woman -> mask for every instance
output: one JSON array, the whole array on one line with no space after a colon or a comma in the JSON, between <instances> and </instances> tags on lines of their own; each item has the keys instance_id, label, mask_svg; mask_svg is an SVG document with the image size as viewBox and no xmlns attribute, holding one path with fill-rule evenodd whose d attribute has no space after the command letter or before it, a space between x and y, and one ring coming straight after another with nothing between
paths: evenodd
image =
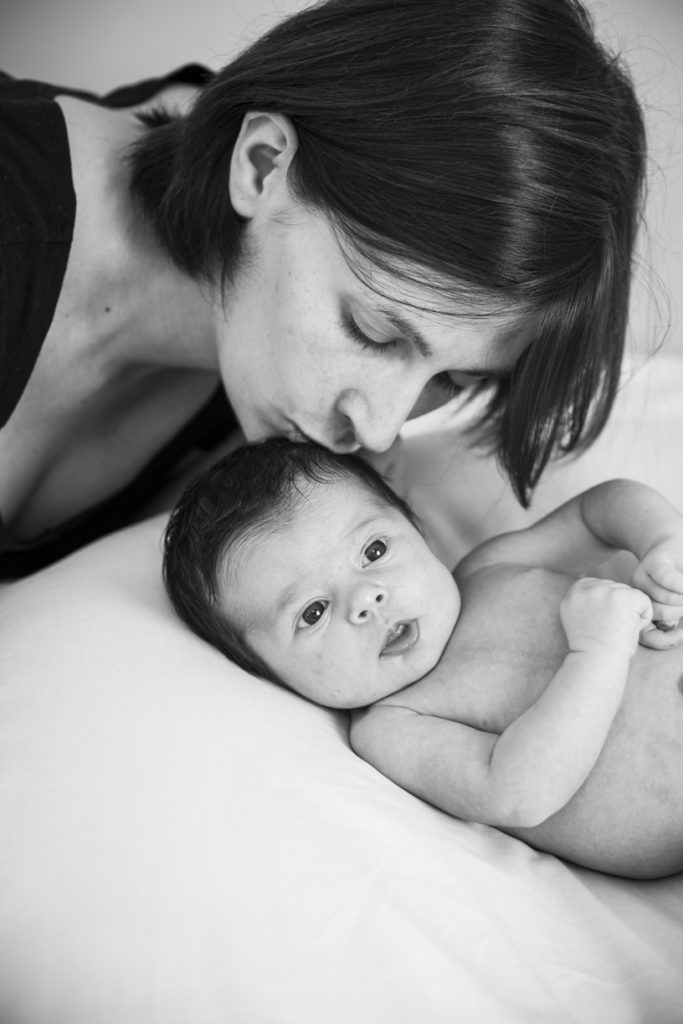
<instances>
[{"instance_id":1,"label":"woman","mask_svg":"<svg viewBox=\"0 0 683 1024\"><path fill-rule=\"evenodd\" d=\"M284 20L213 78L197 67L99 99L56 87L0 80L0 244L3 253L0 402L0 568L4 576L23 575L128 519L190 448L211 445L237 424L249 440L275 433L315 440L340 451L389 449L404 421L466 387L489 394L480 431L496 451L524 503L553 451L575 449L598 435L610 411L621 365L633 250L643 179L645 143L640 109L627 76L595 40L586 14L575 0L330 0Z\"/></svg>"}]
</instances>

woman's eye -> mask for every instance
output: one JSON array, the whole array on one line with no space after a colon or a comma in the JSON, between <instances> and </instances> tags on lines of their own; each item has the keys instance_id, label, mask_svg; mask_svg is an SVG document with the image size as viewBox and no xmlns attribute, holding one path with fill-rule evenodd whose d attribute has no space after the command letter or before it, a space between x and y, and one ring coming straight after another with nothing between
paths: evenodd
<instances>
[{"instance_id":1,"label":"woman's eye","mask_svg":"<svg viewBox=\"0 0 683 1024\"><path fill-rule=\"evenodd\" d=\"M387 544L381 540L377 539L364 549L364 557L369 562L374 562L381 558L387 551Z\"/></svg>"},{"instance_id":2,"label":"woman's eye","mask_svg":"<svg viewBox=\"0 0 683 1024\"><path fill-rule=\"evenodd\" d=\"M348 334L362 347L381 354L387 354L396 348L400 343L400 339L395 338L378 341L371 338L362 331L351 315L345 312L343 315L343 324Z\"/></svg>"},{"instance_id":3,"label":"woman's eye","mask_svg":"<svg viewBox=\"0 0 683 1024\"><path fill-rule=\"evenodd\" d=\"M301 628L317 624L323 616L328 603L321 601L315 601L306 608L300 616L298 626Z\"/></svg>"}]
</instances>

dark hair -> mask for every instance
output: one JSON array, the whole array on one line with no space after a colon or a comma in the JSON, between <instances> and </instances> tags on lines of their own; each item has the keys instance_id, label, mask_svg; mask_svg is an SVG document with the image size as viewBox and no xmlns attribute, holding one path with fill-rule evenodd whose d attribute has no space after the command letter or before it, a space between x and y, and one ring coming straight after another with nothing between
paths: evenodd
<instances>
[{"instance_id":1,"label":"dark hair","mask_svg":"<svg viewBox=\"0 0 683 1024\"><path fill-rule=\"evenodd\" d=\"M317 444L296 443L283 438L272 438L246 445L217 461L187 486L170 516L164 539L163 574L167 592L178 615L201 637L209 642L242 668L276 682L282 682L245 639L244 633L220 606L220 590L225 581L222 576L231 553L242 540L256 538L261 531L273 531L295 511L302 483L324 484L354 478L376 495L383 504L399 509L419 530L419 525L411 509L385 482L375 470L357 456L336 454Z\"/></svg>"},{"instance_id":2,"label":"dark hair","mask_svg":"<svg viewBox=\"0 0 683 1024\"><path fill-rule=\"evenodd\" d=\"M239 263L244 222L232 209L228 187L230 158L244 116L250 109L277 112L290 117L300 143L289 171L294 196L327 215L352 265L354 256L432 288L441 305L464 301L469 311L527 313L535 335L509 378L488 384L488 401L478 424L479 435L494 447L524 505L551 455L578 450L592 442L604 427L617 390L626 328L634 242L640 214L645 162L645 137L641 112L628 73L596 39L589 16L579 0L326 0L283 20L229 64L203 89L188 116L149 128L132 151L132 188L168 254L189 275L226 287Z\"/></svg>"}]
</instances>

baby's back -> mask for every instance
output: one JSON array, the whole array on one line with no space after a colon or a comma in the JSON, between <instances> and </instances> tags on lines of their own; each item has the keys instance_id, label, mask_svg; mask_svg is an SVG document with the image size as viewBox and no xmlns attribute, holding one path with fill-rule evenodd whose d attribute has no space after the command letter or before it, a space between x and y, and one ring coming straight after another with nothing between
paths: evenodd
<instances>
[{"instance_id":1,"label":"baby's back","mask_svg":"<svg viewBox=\"0 0 683 1024\"><path fill-rule=\"evenodd\" d=\"M639 647L632 660L626 691L599 760L583 786L564 808L536 828L508 830L534 845L589 866L637 877L683 870L683 646L661 652ZM559 603L573 580L567 576L542 570L506 566L483 569L465 581L462 589L463 607L458 626L437 668L425 678L386 700L429 714L457 720L486 731L500 733L538 698L562 663L568 648L559 617Z\"/></svg>"}]
</instances>

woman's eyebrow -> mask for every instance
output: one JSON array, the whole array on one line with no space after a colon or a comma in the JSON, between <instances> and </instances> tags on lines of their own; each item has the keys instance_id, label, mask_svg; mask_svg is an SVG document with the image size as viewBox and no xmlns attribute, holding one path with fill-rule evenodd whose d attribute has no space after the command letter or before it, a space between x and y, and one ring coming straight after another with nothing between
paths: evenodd
<instances>
[{"instance_id":1,"label":"woman's eyebrow","mask_svg":"<svg viewBox=\"0 0 683 1024\"><path fill-rule=\"evenodd\" d=\"M433 356L433 348L426 340L421 332L401 314L382 306L379 310L404 338L413 344L423 357L427 358ZM509 374L514 366L514 362L508 367L492 367L487 365L464 367L457 367L458 372L476 377L485 377L491 379L503 378ZM515 327L504 330L500 340L503 342L509 338L514 337Z\"/></svg>"},{"instance_id":2,"label":"woman's eyebrow","mask_svg":"<svg viewBox=\"0 0 683 1024\"><path fill-rule=\"evenodd\" d=\"M385 308L380 308L380 311L406 340L412 343L422 356L429 357L433 354L433 350L420 331L400 314Z\"/></svg>"}]
</instances>

